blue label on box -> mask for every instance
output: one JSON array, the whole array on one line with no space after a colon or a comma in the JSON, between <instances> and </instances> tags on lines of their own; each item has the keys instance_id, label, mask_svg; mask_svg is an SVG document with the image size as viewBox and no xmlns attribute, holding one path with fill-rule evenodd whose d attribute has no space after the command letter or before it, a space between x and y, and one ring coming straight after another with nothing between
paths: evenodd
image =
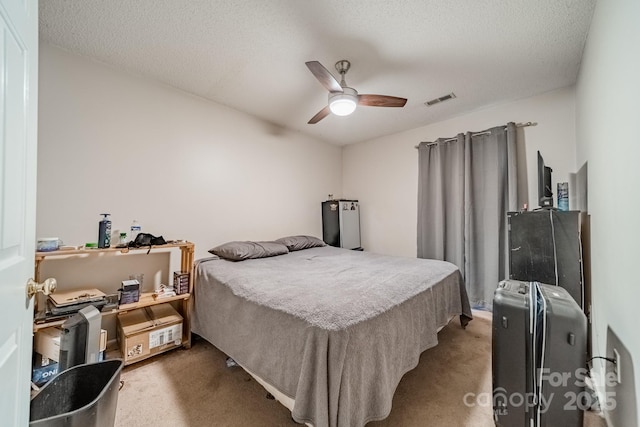
<instances>
[{"instance_id":1,"label":"blue label on box","mask_svg":"<svg viewBox=\"0 0 640 427\"><path fill-rule=\"evenodd\" d=\"M133 290L121 291L119 304L127 304L134 303L139 301L139 292L136 288L136 290Z\"/></svg>"},{"instance_id":2,"label":"blue label on box","mask_svg":"<svg viewBox=\"0 0 640 427\"><path fill-rule=\"evenodd\" d=\"M32 382L39 386L43 385L53 378L58 372L58 364L57 362L51 363L45 366L39 367L34 367L32 373Z\"/></svg>"}]
</instances>

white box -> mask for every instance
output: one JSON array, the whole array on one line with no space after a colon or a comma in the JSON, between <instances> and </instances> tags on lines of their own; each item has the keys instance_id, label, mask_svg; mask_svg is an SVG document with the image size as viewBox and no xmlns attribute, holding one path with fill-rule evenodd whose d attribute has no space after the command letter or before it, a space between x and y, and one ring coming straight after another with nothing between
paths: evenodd
<instances>
[{"instance_id":1,"label":"white box","mask_svg":"<svg viewBox=\"0 0 640 427\"><path fill-rule=\"evenodd\" d=\"M59 359L61 336L61 329L57 327L52 327L39 330L35 333L34 346L34 350L45 358L57 362ZM107 331L101 328L99 350L101 352L106 350L107 340Z\"/></svg>"},{"instance_id":2,"label":"white box","mask_svg":"<svg viewBox=\"0 0 640 427\"><path fill-rule=\"evenodd\" d=\"M61 328L51 327L38 330L35 334L34 345L34 350L44 357L55 361L59 361Z\"/></svg>"},{"instance_id":3,"label":"white box","mask_svg":"<svg viewBox=\"0 0 640 427\"><path fill-rule=\"evenodd\" d=\"M107 331L103 329L101 329L100 338L99 351L102 352L106 350L107 340Z\"/></svg>"}]
</instances>

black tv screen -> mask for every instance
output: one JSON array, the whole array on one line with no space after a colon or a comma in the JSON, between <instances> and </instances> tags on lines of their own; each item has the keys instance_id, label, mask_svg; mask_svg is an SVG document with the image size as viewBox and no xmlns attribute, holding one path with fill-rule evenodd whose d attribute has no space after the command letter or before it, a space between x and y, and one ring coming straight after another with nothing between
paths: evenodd
<instances>
[{"instance_id":1,"label":"black tv screen","mask_svg":"<svg viewBox=\"0 0 640 427\"><path fill-rule=\"evenodd\" d=\"M546 166L539 150L538 153L538 166L537 170L538 176L538 188L539 206L543 208L549 208L553 207L552 177L551 179L552 169Z\"/></svg>"}]
</instances>

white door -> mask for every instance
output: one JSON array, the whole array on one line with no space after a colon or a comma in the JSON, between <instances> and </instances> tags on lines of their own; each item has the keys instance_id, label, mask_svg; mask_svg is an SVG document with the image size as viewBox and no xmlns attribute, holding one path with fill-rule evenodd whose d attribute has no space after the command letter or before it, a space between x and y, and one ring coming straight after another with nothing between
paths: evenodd
<instances>
[{"instance_id":1,"label":"white door","mask_svg":"<svg viewBox=\"0 0 640 427\"><path fill-rule=\"evenodd\" d=\"M29 419L30 379L33 313L33 301L26 296L26 282L34 273L37 113L38 21L36 0L0 0L0 305L0 418L3 426L27 426Z\"/></svg>"}]
</instances>

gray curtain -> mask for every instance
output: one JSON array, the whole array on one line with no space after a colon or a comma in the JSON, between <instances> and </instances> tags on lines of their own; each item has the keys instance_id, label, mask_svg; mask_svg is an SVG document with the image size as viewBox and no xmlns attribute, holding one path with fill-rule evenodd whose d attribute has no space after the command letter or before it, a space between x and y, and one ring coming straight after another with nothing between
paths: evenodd
<instances>
[{"instance_id":1,"label":"gray curtain","mask_svg":"<svg viewBox=\"0 0 640 427\"><path fill-rule=\"evenodd\" d=\"M433 143L420 143L419 148L418 220L417 257L446 260L458 266L463 276L472 306L491 309L493 294L499 281L505 279L508 273L507 212L517 210L516 127L513 122L483 132L460 134L450 139L439 139Z\"/></svg>"}]
</instances>

